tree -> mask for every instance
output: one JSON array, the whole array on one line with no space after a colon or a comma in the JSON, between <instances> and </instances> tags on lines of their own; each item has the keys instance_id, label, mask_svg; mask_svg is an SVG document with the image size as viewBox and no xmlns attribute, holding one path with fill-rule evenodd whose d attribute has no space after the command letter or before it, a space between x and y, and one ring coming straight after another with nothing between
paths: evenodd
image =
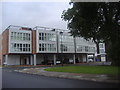
<instances>
[{"instance_id":1,"label":"tree","mask_svg":"<svg viewBox=\"0 0 120 90\"><path fill-rule=\"evenodd\" d=\"M113 2L115 3L107 2L89 2L91 3L85 2L75 2L70 4L74 5L72 6L74 7L70 8L66 11L64 10L62 14L62 16L63 20L68 21L68 29L70 29L71 33L73 36L77 36L84 37L86 40L93 39L93 40L96 44L97 48L97 53L99 53L99 42L103 42L110 43L112 44L108 44L109 46L111 49L108 48L108 52L111 53L114 51L114 50L115 49L110 47L116 47L116 45L119 49L118 44L119 43L115 43L116 39L117 41L119 37L117 36L120 36L116 34L118 34L120 30L119 26L120 26L119 22L120 18L120 2ZM116 49L116 55L118 51ZM114 59L113 57L117 57L115 56L111 57Z\"/></svg>"}]
</instances>

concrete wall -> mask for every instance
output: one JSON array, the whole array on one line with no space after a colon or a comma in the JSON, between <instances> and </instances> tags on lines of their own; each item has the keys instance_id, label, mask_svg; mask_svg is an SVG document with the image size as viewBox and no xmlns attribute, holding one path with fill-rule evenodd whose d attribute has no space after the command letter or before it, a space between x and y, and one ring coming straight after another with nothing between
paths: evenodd
<instances>
[{"instance_id":1,"label":"concrete wall","mask_svg":"<svg viewBox=\"0 0 120 90\"><path fill-rule=\"evenodd\" d=\"M20 55L8 55L8 65L20 65Z\"/></svg>"}]
</instances>

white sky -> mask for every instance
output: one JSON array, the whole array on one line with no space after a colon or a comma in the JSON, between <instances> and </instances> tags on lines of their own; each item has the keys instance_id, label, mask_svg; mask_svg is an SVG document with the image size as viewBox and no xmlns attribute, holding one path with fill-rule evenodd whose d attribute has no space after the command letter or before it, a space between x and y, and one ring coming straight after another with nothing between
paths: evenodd
<instances>
[{"instance_id":1,"label":"white sky","mask_svg":"<svg viewBox=\"0 0 120 90\"><path fill-rule=\"evenodd\" d=\"M50 27L54 28L67 29L67 22L63 21L62 21L61 17L63 10L67 10L70 6L71 7L68 0L66 1L61 0L63 1L61 2L59 1L55 2L55 0L51 2L52 1L48 2L48 0L44 2L43 1L41 2L35 1L37 2L26 1L28 2L22 2L19 0L21 2L15 2L13 1L15 0L11 1L0 2L0 21L1 19L0 26L0 33L10 25L24 26L33 28L33 27L37 26Z\"/></svg>"}]
</instances>

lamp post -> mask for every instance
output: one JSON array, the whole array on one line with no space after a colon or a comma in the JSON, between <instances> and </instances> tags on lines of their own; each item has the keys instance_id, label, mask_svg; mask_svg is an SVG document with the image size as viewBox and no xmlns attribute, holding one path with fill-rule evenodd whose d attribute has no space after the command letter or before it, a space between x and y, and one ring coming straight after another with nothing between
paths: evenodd
<instances>
[{"instance_id":1,"label":"lamp post","mask_svg":"<svg viewBox=\"0 0 120 90\"><path fill-rule=\"evenodd\" d=\"M63 32L62 31L60 32L61 38L61 46L60 44L61 48L61 59L62 63L61 61L62 65L63 67L63 56L62 58L63 54L62 56L63 52L63 48L62 41Z\"/></svg>"}]
</instances>

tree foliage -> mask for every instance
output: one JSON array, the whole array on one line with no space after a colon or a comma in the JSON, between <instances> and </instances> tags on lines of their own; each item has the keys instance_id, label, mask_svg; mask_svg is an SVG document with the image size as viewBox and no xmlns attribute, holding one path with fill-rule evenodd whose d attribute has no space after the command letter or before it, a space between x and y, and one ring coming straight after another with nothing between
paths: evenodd
<instances>
[{"instance_id":1,"label":"tree foliage","mask_svg":"<svg viewBox=\"0 0 120 90\"><path fill-rule=\"evenodd\" d=\"M97 46L99 42L105 42L107 47L107 52L109 57L113 59L112 60L116 61L120 61L119 55L117 55L120 50L119 51L120 40L119 42L120 36L120 2L75 2L71 3L73 6L67 10L64 10L61 17L64 19L62 20L68 21L68 28L71 32L72 35L77 36L83 37L88 40L89 39L93 39L94 43L95 42ZM99 51L98 52L99 54ZM111 56L113 57L110 57Z\"/></svg>"}]
</instances>

